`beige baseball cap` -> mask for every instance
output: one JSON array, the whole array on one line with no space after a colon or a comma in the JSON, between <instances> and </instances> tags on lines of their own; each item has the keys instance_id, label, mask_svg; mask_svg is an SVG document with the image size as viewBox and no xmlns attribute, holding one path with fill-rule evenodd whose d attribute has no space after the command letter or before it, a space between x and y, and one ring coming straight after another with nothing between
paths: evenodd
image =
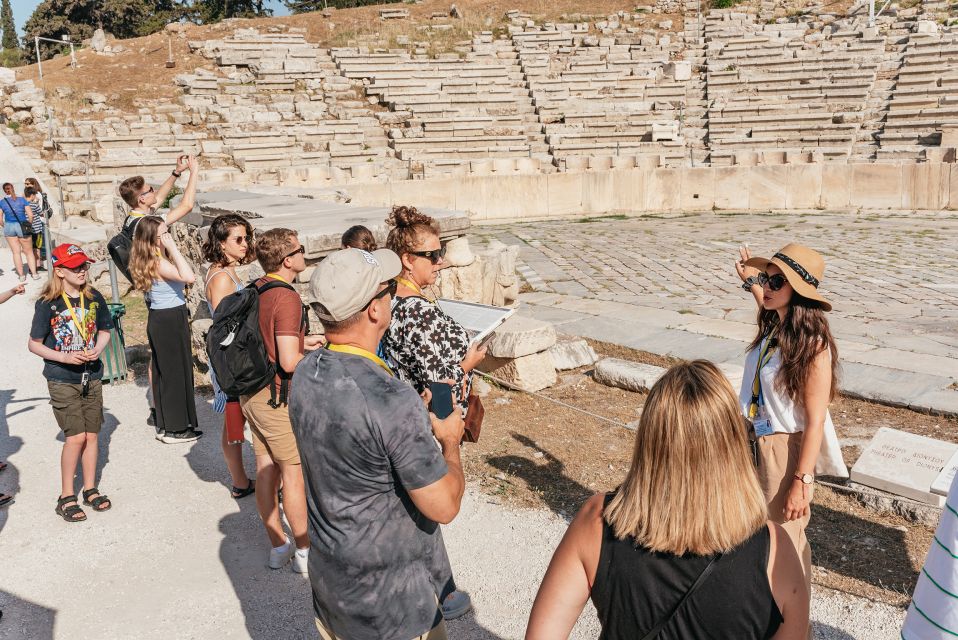
<instances>
[{"instance_id":1,"label":"beige baseball cap","mask_svg":"<svg viewBox=\"0 0 958 640\"><path fill-rule=\"evenodd\" d=\"M380 249L371 253L360 249L350 248L335 252L320 262L310 278L310 291L314 299L328 310L329 314L318 314L321 319L337 322L348 319L369 303L378 291L380 284L398 276L402 269L400 258L390 249Z\"/></svg>"}]
</instances>

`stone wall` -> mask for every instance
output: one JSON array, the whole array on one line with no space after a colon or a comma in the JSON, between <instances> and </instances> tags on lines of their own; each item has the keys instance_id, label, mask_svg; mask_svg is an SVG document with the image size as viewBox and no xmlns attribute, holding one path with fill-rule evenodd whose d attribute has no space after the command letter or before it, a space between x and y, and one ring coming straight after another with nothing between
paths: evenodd
<instances>
[{"instance_id":1,"label":"stone wall","mask_svg":"<svg viewBox=\"0 0 958 640\"><path fill-rule=\"evenodd\" d=\"M540 175L472 177L431 181L409 181L367 185L353 191L353 204L368 205L406 204L449 208L469 212L473 222L545 219L616 212L729 211L808 210L958 210L958 163L849 164L812 163L750 166L634 169Z\"/></svg>"}]
</instances>

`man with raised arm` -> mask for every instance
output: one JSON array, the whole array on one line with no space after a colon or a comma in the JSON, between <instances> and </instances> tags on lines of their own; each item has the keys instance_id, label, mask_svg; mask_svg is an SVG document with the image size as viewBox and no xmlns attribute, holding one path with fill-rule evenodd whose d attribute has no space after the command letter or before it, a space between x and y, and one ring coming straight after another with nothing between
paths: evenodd
<instances>
[{"instance_id":1,"label":"man with raised arm","mask_svg":"<svg viewBox=\"0 0 958 640\"><path fill-rule=\"evenodd\" d=\"M333 254L319 264L309 282L315 310L324 327L328 346L306 356L297 367L289 400L290 416L298 444L307 488L310 543L309 568L317 626L323 640L409 640L413 639L444 640L447 636L439 603L454 589L451 570L438 523L448 523L458 514L465 486L459 451L465 425L458 411L442 421L428 413L422 399L410 385L398 379L374 352L391 319L391 304L402 263L391 250L344 249Z\"/></svg>"},{"instance_id":2,"label":"man with raised arm","mask_svg":"<svg viewBox=\"0 0 958 640\"><path fill-rule=\"evenodd\" d=\"M166 199L178 179L184 171L189 171L188 182L180 204L172 208L163 217L168 226L187 215L194 208L198 174L198 162L194 156L182 155L177 160L176 165L169 177L157 188L147 184L143 176L136 176L128 178L119 184L118 191L120 196L131 209L123 226L147 215L155 215L155 211Z\"/></svg>"}]
</instances>

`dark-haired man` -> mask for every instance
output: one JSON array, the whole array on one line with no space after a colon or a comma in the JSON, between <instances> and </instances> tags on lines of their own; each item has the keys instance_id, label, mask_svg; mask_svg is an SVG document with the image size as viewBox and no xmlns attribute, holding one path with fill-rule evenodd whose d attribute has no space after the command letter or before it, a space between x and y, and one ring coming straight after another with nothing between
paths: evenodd
<instances>
[{"instance_id":1,"label":"dark-haired man","mask_svg":"<svg viewBox=\"0 0 958 640\"><path fill-rule=\"evenodd\" d=\"M176 165L170 176L157 188L147 184L143 176L136 176L125 179L118 187L119 195L130 208L130 213L124 222L124 226L132 222L135 227L135 221L147 215L153 215L157 207L164 202L178 179L184 171L189 171L189 179L180 204L170 210L163 218L167 225L171 225L192 211L194 206L198 174L198 162L194 156L182 155L177 160Z\"/></svg>"},{"instance_id":2,"label":"dark-haired man","mask_svg":"<svg viewBox=\"0 0 958 640\"><path fill-rule=\"evenodd\" d=\"M154 215L158 206L164 202L178 179L184 171L189 171L188 183L180 203L165 214L160 215L168 226L190 213L195 205L195 198L198 176L198 163L195 157L190 155L182 155L177 158L175 167L169 177L157 189L147 184L143 176L136 176L125 179L118 187L118 193L130 209L122 224L123 233L127 235L131 246L134 231L139 220L148 215ZM149 381L147 396L150 407L150 414L146 424L156 427L156 414L151 394L152 384L152 367L148 367ZM114 257L125 274L126 265L121 257Z\"/></svg>"}]
</instances>

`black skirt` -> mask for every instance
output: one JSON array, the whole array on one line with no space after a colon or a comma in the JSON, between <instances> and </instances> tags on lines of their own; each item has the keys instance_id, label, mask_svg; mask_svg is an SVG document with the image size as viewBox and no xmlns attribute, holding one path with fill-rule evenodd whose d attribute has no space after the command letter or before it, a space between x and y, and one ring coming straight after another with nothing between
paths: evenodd
<instances>
[{"instance_id":1,"label":"black skirt","mask_svg":"<svg viewBox=\"0 0 958 640\"><path fill-rule=\"evenodd\" d=\"M191 349L191 339L186 304L167 309L150 309L147 324L147 333L152 356L152 381L157 428L170 433L181 432L198 426L195 402L193 378L193 359Z\"/></svg>"}]
</instances>

